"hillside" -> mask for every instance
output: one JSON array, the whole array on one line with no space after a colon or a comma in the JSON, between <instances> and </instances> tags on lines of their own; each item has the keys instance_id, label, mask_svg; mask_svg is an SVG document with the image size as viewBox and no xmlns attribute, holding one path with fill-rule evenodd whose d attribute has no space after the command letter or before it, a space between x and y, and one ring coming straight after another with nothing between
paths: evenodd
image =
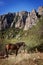
<instances>
[{"instance_id":1,"label":"hillside","mask_svg":"<svg viewBox=\"0 0 43 65\"><path fill-rule=\"evenodd\" d=\"M43 43L43 7L39 7L38 12L35 10L33 10L33 11L29 13L30 12L24 11L11 14L13 13L10 13L3 15L0 16L0 43L5 43L3 44L10 43L23 42L21 41L25 42L28 46L28 49L32 47L34 47Z\"/></svg>"}]
</instances>

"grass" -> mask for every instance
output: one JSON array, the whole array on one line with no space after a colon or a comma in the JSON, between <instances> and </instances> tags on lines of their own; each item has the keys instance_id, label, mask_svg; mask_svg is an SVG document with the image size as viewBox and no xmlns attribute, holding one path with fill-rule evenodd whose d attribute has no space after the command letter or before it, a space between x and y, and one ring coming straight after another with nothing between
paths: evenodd
<instances>
[{"instance_id":1,"label":"grass","mask_svg":"<svg viewBox=\"0 0 43 65\"><path fill-rule=\"evenodd\" d=\"M35 58L35 56L37 57L37 54L34 56L34 54L31 56L31 54L29 56L27 55L25 56L25 54L23 54L21 57L19 54L16 58L15 57L12 58L11 56L10 59L0 59L0 65L43 65L43 59L38 59L37 58L35 60L33 60ZM34 56L34 58L33 57ZM32 57L30 58L30 57ZM23 55L24 55L24 56ZM30 56L30 57L29 56ZM43 57L43 56L42 57ZM28 58L28 59L27 59Z\"/></svg>"}]
</instances>

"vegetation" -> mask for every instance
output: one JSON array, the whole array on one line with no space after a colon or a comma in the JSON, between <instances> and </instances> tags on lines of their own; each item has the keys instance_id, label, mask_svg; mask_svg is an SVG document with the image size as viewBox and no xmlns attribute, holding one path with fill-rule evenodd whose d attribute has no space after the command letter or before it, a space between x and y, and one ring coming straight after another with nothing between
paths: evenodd
<instances>
[{"instance_id":1,"label":"vegetation","mask_svg":"<svg viewBox=\"0 0 43 65\"><path fill-rule=\"evenodd\" d=\"M3 31L3 35L2 36L3 37L3 42L2 43L15 43L20 41L24 41L28 45L28 50L29 48L36 46L40 44L43 43L43 17L40 18L39 21L37 21L36 25L32 27L31 29L28 30L28 31L25 31L23 29L16 29L13 27L13 28L9 28L9 29ZM0 32L0 33L2 33ZM1 34L0 35L1 36Z\"/></svg>"}]
</instances>

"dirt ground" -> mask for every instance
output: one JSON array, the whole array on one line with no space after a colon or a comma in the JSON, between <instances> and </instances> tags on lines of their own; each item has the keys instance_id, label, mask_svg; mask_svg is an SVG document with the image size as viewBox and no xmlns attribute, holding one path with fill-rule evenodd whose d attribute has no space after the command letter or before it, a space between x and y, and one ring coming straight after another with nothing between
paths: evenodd
<instances>
[{"instance_id":1,"label":"dirt ground","mask_svg":"<svg viewBox=\"0 0 43 65\"><path fill-rule=\"evenodd\" d=\"M31 54L25 53L20 53L20 55L19 53L16 57L14 53L14 55L9 55L9 57L4 59L0 59L0 65L43 65L43 53L29 53Z\"/></svg>"}]
</instances>

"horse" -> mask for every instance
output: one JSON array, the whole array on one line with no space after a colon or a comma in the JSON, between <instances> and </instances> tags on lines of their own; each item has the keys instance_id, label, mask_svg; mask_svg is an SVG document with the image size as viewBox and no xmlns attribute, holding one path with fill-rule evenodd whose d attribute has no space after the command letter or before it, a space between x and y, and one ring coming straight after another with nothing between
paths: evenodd
<instances>
[{"instance_id":1,"label":"horse","mask_svg":"<svg viewBox=\"0 0 43 65\"><path fill-rule=\"evenodd\" d=\"M8 57L9 51L9 50L13 50L11 51L15 50L15 52L16 56L17 56L19 48L22 46L25 47L26 46L24 42L19 42L14 44L10 43L5 45L5 49L6 57Z\"/></svg>"}]
</instances>

